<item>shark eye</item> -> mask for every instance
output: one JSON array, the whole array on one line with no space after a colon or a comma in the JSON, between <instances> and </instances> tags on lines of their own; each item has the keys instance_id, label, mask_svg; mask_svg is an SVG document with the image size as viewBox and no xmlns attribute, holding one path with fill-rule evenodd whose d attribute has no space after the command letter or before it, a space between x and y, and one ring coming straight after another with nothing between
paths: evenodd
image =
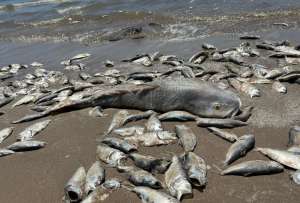
<instances>
[{"instance_id":1,"label":"shark eye","mask_svg":"<svg viewBox=\"0 0 300 203\"><path fill-rule=\"evenodd\" d=\"M215 110L220 110L221 108L221 104L217 103L215 103L214 102L213 107Z\"/></svg>"}]
</instances>

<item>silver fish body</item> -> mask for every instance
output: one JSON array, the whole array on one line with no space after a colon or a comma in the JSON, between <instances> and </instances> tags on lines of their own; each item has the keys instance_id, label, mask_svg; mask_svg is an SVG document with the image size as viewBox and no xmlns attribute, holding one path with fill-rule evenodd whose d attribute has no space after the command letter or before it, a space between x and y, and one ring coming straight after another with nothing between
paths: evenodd
<instances>
[{"instance_id":1,"label":"silver fish body","mask_svg":"<svg viewBox=\"0 0 300 203\"><path fill-rule=\"evenodd\" d=\"M191 195L192 193L192 187L189 181L186 173L179 158L177 156L173 156L171 165L168 169L165 174L165 181L167 188L172 196L176 197L179 200L181 200L182 196L187 195Z\"/></svg>"},{"instance_id":2,"label":"silver fish body","mask_svg":"<svg viewBox=\"0 0 300 203\"><path fill-rule=\"evenodd\" d=\"M136 166L141 168L152 173L156 172L160 173L164 173L168 168L171 162L168 159L164 158L157 158L152 156L139 154L137 153L131 153L129 156L129 158L131 158Z\"/></svg>"},{"instance_id":3,"label":"silver fish body","mask_svg":"<svg viewBox=\"0 0 300 203\"><path fill-rule=\"evenodd\" d=\"M98 161L96 161L90 168L87 172L86 176L85 187L85 193L88 194L89 194L97 188L95 187L97 187L103 183L105 178L105 169L102 167L100 162Z\"/></svg>"},{"instance_id":4,"label":"silver fish body","mask_svg":"<svg viewBox=\"0 0 300 203\"><path fill-rule=\"evenodd\" d=\"M106 163L110 166L115 167L121 164L122 164L123 161L126 160L127 156L122 152L116 149L103 145L98 145L97 148L97 155L100 160Z\"/></svg>"},{"instance_id":5,"label":"silver fish body","mask_svg":"<svg viewBox=\"0 0 300 203\"><path fill-rule=\"evenodd\" d=\"M195 135L191 129L184 125L176 125L175 127L175 131L177 136L179 139L180 143L183 147L185 152L195 151L194 150L197 144L197 139Z\"/></svg>"},{"instance_id":6,"label":"silver fish body","mask_svg":"<svg viewBox=\"0 0 300 203\"><path fill-rule=\"evenodd\" d=\"M16 153L14 151L7 149L3 148L5 149L0 149L0 157L2 157L10 155Z\"/></svg>"},{"instance_id":7,"label":"silver fish body","mask_svg":"<svg viewBox=\"0 0 300 203\"><path fill-rule=\"evenodd\" d=\"M111 133L115 128L118 128L123 126L127 117L129 114L130 113L126 110L121 110L114 114L114 115L112 119L112 121L106 133L107 134Z\"/></svg>"},{"instance_id":8,"label":"silver fish body","mask_svg":"<svg viewBox=\"0 0 300 203\"><path fill-rule=\"evenodd\" d=\"M73 175L69 180L66 185L64 189L66 198L71 202L80 202L83 198L85 194L84 192L84 188L86 177L86 173L84 167L79 167Z\"/></svg>"},{"instance_id":9,"label":"silver fish body","mask_svg":"<svg viewBox=\"0 0 300 203\"><path fill-rule=\"evenodd\" d=\"M175 142L177 138L176 138L175 134L168 131L154 131L152 132L148 132L141 135L139 135L135 134L134 136L126 137L125 140L132 143L141 144L142 146L151 147L149 146L167 145Z\"/></svg>"},{"instance_id":10,"label":"silver fish body","mask_svg":"<svg viewBox=\"0 0 300 203\"><path fill-rule=\"evenodd\" d=\"M251 135L244 135L240 137L239 137L237 141L231 145L226 155L226 158L224 162L224 165L228 165L230 164L241 157L246 155L246 153L252 149L254 147L255 143L255 138L254 136L250 134Z\"/></svg>"},{"instance_id":11,"label":"silver fish body","mask_svg":"<svg viewBox=\"0 0 300 203\"><path fill-rule=\"evenodd\" d=\"M0 144L12 134L14 128L13 127L9 127L9 128L2 129L0 132Z\"/></svg>"},{"instance_id":12,"label":"silver fish body","mask_svg":"<svg viewBox=\"0 0 300 203\"><path fill-rule=\"evenodd\" d=\"M107 137L102 140L102 144L103 143L111 147L119 150L125 153L127 153L137 150L137 147L135 145L131 144L125 140L117 138L111 137Z\"/></svg>"},{"instance_id":13,"label":"silver fish body","mask_svg":"<svg viewBox=\"0 0 300 203\"><path fill-rule=\"evenodd\" d=\"M24 141L32 139L33 137L47 127L51 121L52 120L47 120L39 122L38 122L28 127L20 133L17 139L20 141Z\"/></svg>"},{"instance_id":14,"label":"silver fish body","mask_svg":"<svg viewBox=\"0 0 300 203\"><path fill-rule=\"evenodd\" d=\"M113 134L114 133L123 137L130 136L134 136L132 135L136 134L140 135L144 133L145 128L141 126L132 126L130 127L126 127L120 128L113 130Z\"/></svg>"},{"instance_id":15,"label":"silver fish body","mask_svg":"<svg viewBox=\"0 0 300 203\"><path fill-rule=\"evenodd\" d=\"M274 161L252 160L254 161L248 161L237 164L229 167L221 172L221 175L236 175L245 176L262 175L278 173L282 172L284 169L284 167L280 164Z\"/></svg>"},{"instance_id":16,"label":"silver fish body","mask_svg":"<svg viewBox=\"0 0 300 203\"><path fill-rule=\"evenodd\" d=\"M272 86L273 89L278 92L283 94L287 93L287 89L285 85L284 86L281 82L277 81L274 81L273 85Z\"/></svg>"},{"instance_id":17,"label":"silver fish body","mask_svg":"<svg viewBox=\"0 0 300 203\"><path fill-rule=\"evenodd\" d=\"M169 111L171 112L167 112L158 116L159 120L164 121L193 121L198 117L190 113L183 111Z\"/></svg>"},{"instance_id":18,"label":"silver fish body","mask_svg":"<svg viewBox=\"0 0 300 203\"><path fill-rule=\"evenodd\" d=\"M239 127L247 125L247 124L248 123L237 120L231 119L223 119L205 118L198 118L197 117L196 122L199 127L210 127L227 128L232 128Z\"/></svg>"},{"instance_id":19,"label":"silver fish body","mask_svg":"<svg viewBox=\"0 0 300 203\"><path fill-rule=\"evenodd\" d=\"M144 125L146 125L146 129L148 132L163 131L162 125L160 121L157 117L156 114L152 114L154 115L151 115L146 124Z\"/></svg>"},{"instance_id":20,"label":"silver fish body","mask_svg":"<svg viewBox=\"0 0 300 203\"><path fill-rule=\"evenodd\" d=\"M46 146L46 142L39 141L35 140L29 140L27 141L22 141L16 142L8 146L7 149L17 152L26 151L28 151L40 149Z\"/></svg>"},{"instance_id":21,"label":"silver fish body","mask_svg":"<svg viewBox=\"0 0 300 203\"><path fill-rule=\"evenodd\" d=\"M295 184L300 185L300 170L295 171L292 175L291 173L291 178Z\"/></svg>"},{"instance_id":22,"label":"silver fish body","mask_svg":"<svg viewBox=\"0 0 300 203\"><path fill-rule=\"evenodd\" d=\"M238 139L237 135L236 135L232 133L227 132L221 129L214 127L208 127L207 129L214 134L228 141L233 143L234 142Z\"/></svg>"}]
</instances>

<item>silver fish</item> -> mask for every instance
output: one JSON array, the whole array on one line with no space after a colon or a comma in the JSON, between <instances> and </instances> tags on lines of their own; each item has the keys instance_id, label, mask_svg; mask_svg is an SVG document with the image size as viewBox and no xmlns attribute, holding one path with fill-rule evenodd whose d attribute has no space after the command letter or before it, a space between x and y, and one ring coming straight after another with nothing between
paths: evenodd
<instances>
[{"instance_id":1,"label":"silver fish","mask_svg":"<svg viewBox=\"0 0 300 203\"><path fill-rule=\"evenodd\" d=\"M100 160L106 163L110 166L115 167L121 164L127 158L125 154L122 152L116 149L103 145L98 145L97 148L97 155Z\"/></svg>"},{"instance_id":2,"label":"silver fish","mask_svg":"<svg viewBox=\"0 0 300 203\"><path fill-rule=\"evenodd\" d=\"M101 142L111 147L119 150L125 153L129 153L133 151L135 151L137 150L137 146L136 146L132 144L131 144L125 140L117 138L111 137L106 137L108 138L104 138Z\"/></svg>"},{"instance_id":3,"label":"silver fish","mask_svg":"<svg viewBox=\"0 0 300 203\"><path fill-rule=\"evenodd\" d=\"M106 180L102 185L103 188L113 190L113 189L117 189L121 187L121 181L117 179L113 178L112 179Z\"/></svg>"},{"instance_id":4,"label":"silver fish","mask_svg":"<svg viewBox=\"0 0 300 203\"><path fill-rule=\"evenodd\" d=\"M154 189L158 189L162 188L162 185L160 181L149 172L146 171L141 169L136 169L135 167L129 166L118 166L118 171L123 172L125 172L128 180L132 183L137 186L145 186L150 187Z\"/></svg>"},{"instance_id":5,"label":"silver fish","mask_svg":"<svg viewBox=\"0 0 300 203\"><path fill-rule=\"evenodd\" d=\"M162 121L193 121L198 117L190 113L183 111L171 111L166 113L165 113L158 116L158 119Z\"/></svg>"},{"instance_id":6,"label":"silver fish","mask_svg":"<svg viewBox=\"0 0 300 203\"><path fill-rule=\"evenodd\" d=\"M9 128L2 129L0 132L0 144L12 134L14 128L13 127L9 127Z\"/></svg>"},{"instance_id":7,"label":"silver fish","mask_svg":"<svg viewBox=\"0 0 300 203\"><path fill-rule=\"evenodd\" d=\"M299 145L300 147L300 126L294 126L290 128L289 132L289 136L288 145Z\"/></svg>"},{"instance_id":8,"label":"silver fish","mask_svg":"<svg viewBox=\"0 0 300 203\"><path fill-rule=\"evenodd\" d=\"M86 177L86 172L84 168L85 167L79 167L74 174L69 180L66 185L64 189L66 198L71 202L80 202L83 198L85 194L84 193L84 188Z\"/></svg>"},{"instance_id":9,"label":"silver fish","mask_svg":"<svg viewBox=\"0 0 300 203\"><path fill-rule=\"evenodd\" d=\"M260 90L258 89L253 85L249 83L245 82L243 84L242 82L241 88L240 90L248 95L252 98L255 97L260 97Z\"/></svg>"},{"instance_id":10,"label":"silver fish","mask_svg":"<svg viewBox=\"0 0 300 203\"><path fill-rule=\"evenodd\" d=\"M247 125L247 124L248 123L237 120L231 119L222 119L204 118L197 118L196 121L198 126L201 127L210 127L227 128L232 128L239 127Z\"/></svg>"},{"instance_id":11,"label":"silver fish","mask_svg":"<svg viewBox=\"0 0 300 203\"><path fill-rule=\"evenodd\" d=\"M137 153L131 153L129 156L129 158L133 160L135 165L138 167L139 167L152 173L154 172L163 173L167 170L170 164L170 160L169 160L165 158L157 158L152 156L139 154Z\"/></svg>"},{"instance_id":12,"label":"silver fish","mask_svg":"<svg viewBox=\"0 0 300 203\"><path fill-rule=\"evenodd\" d=\"M168 169L165 174L165 181L167 188L172 196L176 197L179 200L181 200L182 196L187 195L191 195L192 193L192 187L188 180L187 174L186 173L179 158L177 156L173 156L171 165Z\"/></svg>"},{"instance_id":13,"label":"silver fish","mask_svg":"<svg viewBox=\"0 0 300 203\"><path fill-rule=\"evenodd\" d=\"M163 131L162 125L160 121L157 117L156 114L152 114L154 115L151 115L146 124L145 123L146 129L148 132Z\"/></svg>"},{"instance_id":14,"label":"silver fish","mask_svg":"<svg viewBox=\"0 0 300 203\"><path fill-rule=\"evenodd\" d=\"M145 203L180 203L180 201L173 197L163 192L152 189L148 187L144 187L140 186L139 187L135 187L130 191L132 191L137 194L140 199L141 197L142 202Z\"/></svg>"},{"instance_id":15,"label":"silver fish","mask_svg":"<svg viewBox=\"0 0 300 203\"><path fill-rule=\"evenodd\" d=\"M208 127L207 129L214 134L228 141L233 143L234 142L238 139L237 135L236 135L232 133L227 132L221 129L213 127Z\"/></svg>"},{"instance_id":16,"label":"silver fish","mask_svg":"<svg viewBox=\"0 0 300 203\"><path fill-rule=\"evenodd\" d=\"M7 149L3 148L5 149L0 149L0 157L2 157L10 155L16 153L14 151Z\"/></svg>"},{"instance_id":17,"label":"silver fish","mask_svg":"<svg viewBox=\"0 0 300 203\"><path fill-rule=\"evenodd\" d=\"M133 136L127 137L124 139L132 143L140 144L147 147L161 145L167 145L175 142L177 138L176 138L175 134L168 131L155 131L146 133L139 135L137 134Z\"/></svg>"},{"instance_id":18,"label":"silver fish","mask_svg":"<svg viewBox=\"0 0 300 203\"><path fill-rule=\"evenodd\" d=\"M16 142L8 146L7 149L17 152L26 151L36 150L42 148L46 146L46 142L38 141L34 140L30 140L28 141L24 141Z\"/></svg>"},{"instance_id":19,"label":"silver fish","mask_svg":"<svg viewBox=\"0 0 300 203\"><path fill-rule=\"evenodd\" d=\"M278 92L283 94L287 93L287 89L285 85L284 86L281 82L277 81L274 81L273 85L272 86L273 89Z\"/></svg>"},{"instance_id":20,"label":"silver fish","mask_svg":"<svg viewBox=\"0 0 300 203\"><path fill-rule=\"evenodd\" d=\"M189 152L180 157L182 161L184 167L190 180L193 185L201 187L205 187L207 183L207 166L204 160L204 159L192 152Z\"/></svg>"},{"instance_id":21,"label":"silver fish","mask_svg":"<svg viewBox=\"0 0 300 203\"><path fill-rule=\"evenodd\" d=\"M100 162L98 161L96 161L90 168L88 171L86 175L85 188L85 193L88 194L89 194L97 188L95 187L97 187L103 183L105 178L105 169L102 167Z\"/></svg>"},{"instance_id":22,"label":"silver fish","mask_svg":"<svg viewBox=\"0 0 300 203\"><path fill-rule=\"evenodd\" d=\"M114 133L123 137L128 136L134 136L132 135L136 134L140 135L144 133L145 128L141 126L132 126L130 127L126 127L120 128L113 130L113 134Z\"/></svg>"},{"instance_id":23,"label":"silver fish","mask_svg":"<svg viewBox=\"0 0 300 203\"><path fill-rule=\"evenodd\" d=\"M28 127L20 133L17 139L17 140L22 141L30 140L31 139L37 134L47 127L51 121L52 120L44 120L46 121L42 121L34 124Z\"/></svg>"},{"instance_id":24,"label":"silver fish","mask_svg":"<svg viewBox=\"0 0 300 203\"><path fill-rule=\"evenodd\" d=\"M300 169L300 156L292 152L282 150L278 150L269 148L259 148L256 150L265 155L271 159L284 165L294 169Z\"/></svg>"},{"instance_id":25,"label":"silver fish","mask_svg":"<svg viewBox=\"0 0 300 203\"><path fill-rule=\"evenodd\" d=\"M94 188L96 189L90 193L86 198L81 201L81 203L98 203L103 201L109 197L109 190L106 189L102 187L96 187L98 188Z\"/></svg>"},{"instance_id":26,"label":"silver fish","mask_svg":"<svg viewBox=\"0 0 300 203\"><path fill-rule=\"evenodd\" d=\"M183 147L185 152L189 152L194 150L197 144L197 139L195 135L191 129L184 125L176 125L175 127L175 131L180 143Z\"/></svg>"},{"instance_id":27,"label":"silver fish","mask_svg":"<svg viewBox=\"0 0 300 203\"><path fill-rule=\"evenodd\" d=\"M263 175L277 173L279 173L283 171L284 169L284 167L280 164L274 161L252 160L254 161L248 161L237 164L230 167L226 169L221 172L221 175L237 175L244 176Z\"/></svg>"},{"instance_id":28,"label":"silver fish","mask_svg":"<svg viewBox=\"0 0 300 203\"><path fill-rule=\"evenodd\" d=\"M107 135L111 133L114 130L112 129L118 128L123 126L127 117L129 114L130 113L126 110L121 110L119 111L115 114L114 115L112 119L112 121L106 133Z\"/></svg>"},{"instance_id":29,"label":"silver fish","mask_svg":"<svg viewBox=\"0 0 300 203\"><path fill-rule=\"evenodd\" d=\"M22 98L12 105L12 109L13 108L17 106L20 106L21 105L30 103L35 101L35 99L39 97L39 96L43 94L41 93L32 93L34 94L27 95Z\"/></svg>"},{"instance_id":30,"label":"silver fish","mask_svg":"<svg viewBox=\"0 0 300 203\"><path fill-rule=\"evenodd\" d=\"M138 121L143 119L147 119L156 112L153 112L155 111L149 110L147 111L135 114L129 115L128 116L125 121L124 124L124 125L130 122L133 122Z\"/></svg>"},{"instance_id":31,"label":"silver fish","mask_svg":"<svg viewBox=\"0 0 300 203\"><path fill-rule=\"evenodd\" d=\"M224 165L228 165L230 164L241 157L246 155L246 153L254 147L255 143L255 139L254 135L250 135L252 134L248 135L244 135L238 138L236 142L231 145L226 155L226 158L224 162Z\"/></svg>"}]
</instances>

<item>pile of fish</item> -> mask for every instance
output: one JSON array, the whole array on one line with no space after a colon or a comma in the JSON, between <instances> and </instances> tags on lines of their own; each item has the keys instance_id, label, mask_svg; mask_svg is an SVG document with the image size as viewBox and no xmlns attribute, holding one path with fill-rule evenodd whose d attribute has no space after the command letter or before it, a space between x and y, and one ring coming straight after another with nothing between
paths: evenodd
<instances>
[{"instance_id":1,"label":"pile of fish","mask_svg":"<svg viewBox=\"0 0 300 203\"><path fill-rule=\"evenodd\" d=\"M239 136L223 129L245 126L252 113L253 106L243 106L239 95L246 95L250 98L263 96L258 84L270 84L275 91L283 94L287 93L286 82L300 85L300 50L298 46L293 46L287 41L280 42L260 41L258 36L243 35L240 40L248 40L235 47L220 50L210 44L202 44L202 50L185 60L173 55L164 55L158 52L151 54L143 54L123 60L118 64L108 60L103 63L107 71L91 74L82 71L87 68L81 61L88 59L90 54L82 53L61 62L65 67L64 71L49 71L43 68L43 64L35 62L30 65L11 64L0 69L0 108L12 102L11 108L18 108L23 105L30 105L31 110L35 112L12 122L13 125L84 108L91 108L89 115L97 117L104 117L103 108L131 109L140 110L140 113L132 114L127 110L120 110L114 115L110 126L97 141L99 144L96 151L98 159L87 171L82 167L77 170L65 186L65 200L71 202L97 202L105 200L111 192L121 188L135 193L145 202L178 202L187 196L192 196L192 187L204 189L208 181L206 175L209 168L204 158L194 153L197 143L197 137L189 127L183 124L175 126L174 132L163 129L161 122L168 121L193 121L199 127L208 129L212 133L231 143L225 158L223 169L217 167L221 175L233 175L248 176L278 173L283 171L285 166L296 171L290 176L295 183L300 184L300 127L296 126L292 127L289 134L289 149L285 150L255 147L255 137L251 134ZM25 151L45 147L45 142L32 140L36 134L46 128L50 121L46 120L34 124L25 129L19 136L16 143L0 149L0 156L5 156L18 151ZM185 153L173 154L171 158L163 157L159 158L139 153L139 148L179 143ZM253 149L272 159L272 161L254 160L230 165ZM114 178L107 180L104 167L113 167L126 177L128 181L121 181ZM12 133L12 126L0 131L0 143ZM145 126L135 125L128 127L127 124L147 119ZM78 72L78 78L68 77L68 71ZM164 174L164 182L156 177L157 173ZM270 60L279 64L274 68L269 66ZM124 65L130 71L125 71Z\"/></svg>"}]
</instances>

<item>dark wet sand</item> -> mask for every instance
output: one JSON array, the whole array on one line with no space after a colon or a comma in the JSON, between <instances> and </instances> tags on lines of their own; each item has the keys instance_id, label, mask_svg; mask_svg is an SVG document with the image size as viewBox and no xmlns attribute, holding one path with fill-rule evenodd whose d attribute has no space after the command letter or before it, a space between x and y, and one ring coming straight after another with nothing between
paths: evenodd
<instances>
[{"instance_id":1,"label":"dark wet sand","mask_svg":"<svg viewBox=\"0 0 300 203\"><path fill-rule=\"evenodd\" d=\"M37 203L44 202L49 203L62 201L64 185L74 172L81 165L88 169L96 159L96 140L108 127L114 110L110 109L105 110L107 116L102 118L93 118L88 115L88 109L87 109L51 117L52 123L35 138L45 141L49 144L43 149L36 151L22 153L0 158L0 202L11 203ZM209 133L206 129L196 127L195 123L185 123L191 126L198 138L198 144L195 152L204 158L211 168L208 173L208 184L204 191L194 190L194 197L190 199L185 199L181 202L286 202L295 203L300 201L300 187L293 184L289 179L290 170L286 169L283 173L275 175L251 177L220 176L215 166L221 167L227 150L231 144ZM36 60L46 64L50 63L53 68L57 67L58 62L69 56L86 51L94 53L89 63L92 68L91 72L102 70L100 61L106 58L117 60L137 53L160 50L164 53L175 54L186 57L197 51L204 39L203 39L196 42L168 42L163 45L158 42L132 41L125 41L93 47L84 47L79 45L67 46L62 49L57 49L62 46L59 44L47 45L48 51L52 49L53 53L48 55L46 51L37 54L43 45L35 45L39 48L32 47L33 52L24 52L28 45L20 46L7 45L6 50L1 52L1 64L16 62L29 63ZM288 130L291 125L300 123L299 85L289 85L287 95L280 95L272 91L269 84L263 88L262 97L251 100L243 99L245 104L250 103L254 104L256 108L248 126L231 130L240 136L246 133L253 133L256 138L256 146L286 149ZM0 117L0 128L11 126L10 122L30 112L29 106L16 108L11 110L9 105L0 109L7 113ZM177 143L173 145L138 149L140 153L158 156L166 156L171 157L173 153L179 154L183 151ZM136 195L121 189L111 194L105 202L140 202ZM208 42L212 42L219 47L224 48L240 43L236 38L223 36L205 39ZM282 32L264 34L268 38L297 40L296 30L288 33ZM15 130L12 136L0 146L3 147L13 142L20 131L33 122L15 125ZM247 156L237 161L236 163L247 160L259 159L268 160L264 156L252 150ZM107 178L122 177L113 169L108 169ZM176 122L164 123L165 128L173 130ZM16 52L20 52L16 59L11 55ZM164 177L160 176L162 182Z\"/></svg>"}]
</instances>

